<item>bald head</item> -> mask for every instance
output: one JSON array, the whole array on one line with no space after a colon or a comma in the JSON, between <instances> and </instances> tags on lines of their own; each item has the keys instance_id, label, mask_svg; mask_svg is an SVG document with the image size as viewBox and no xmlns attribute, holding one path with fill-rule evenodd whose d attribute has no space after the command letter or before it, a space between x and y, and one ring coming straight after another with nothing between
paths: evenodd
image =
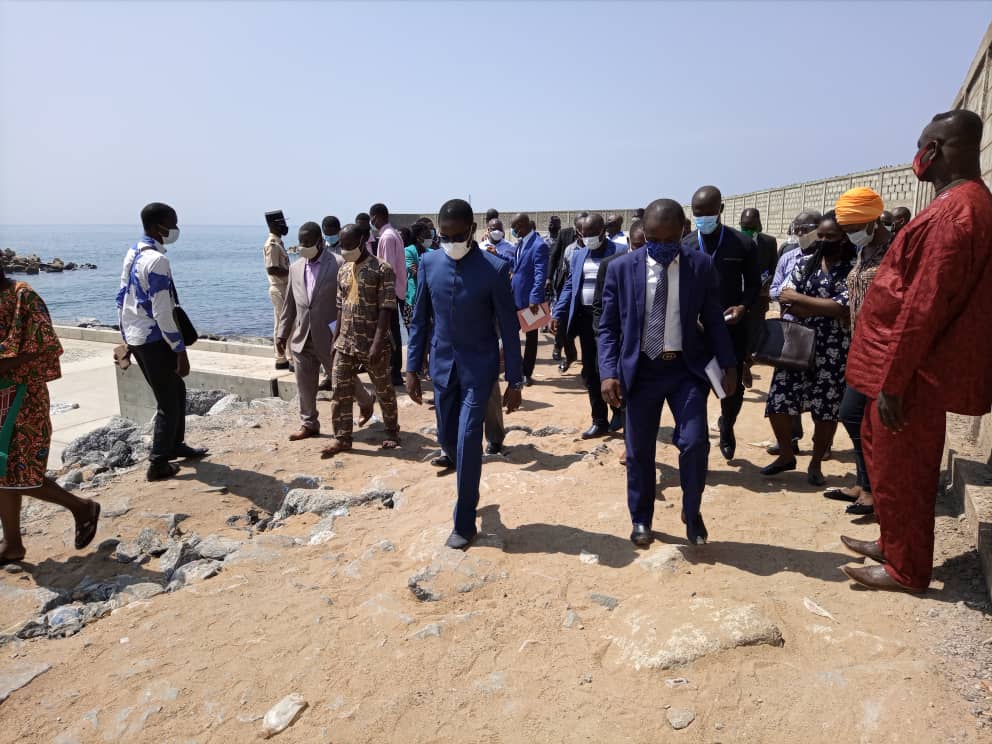
<instances>
[{"instance_id":1,"label":"bald head","mask_svg":"<svg viewBox=\"0 0 992 744\"><path fill-rule=\"evenodd\" d=\"M980 116L964 108L936 115L924 129L918 141L918 175L921 180L933 183L938 192L955 180L981 178L980 154L983 126Z\"/></svg>"},{"instance_id":2,"label":"bald head","mask_svg":"<svg viewBox=\"0 0 992 744\"><path fill-rule=\"evenodd\" d=\"M527 213L517 213L511 222L512 229L516 231L517 237L522 238L528 235L532 229L532 223L531 219Z\"/></svg>"},{"instance_id":3,"label":"bald head","mask_svg":"<svg viewBox=\"0 0 992 744\"><path fill-rule=\"evenodd\" d=\"M620 214L612 213L607 216L605 221L608 234L611 236L618 234L622 230L623 218Z\"/></svg>"},{"instance_id":4,"label":"bald head","mask_svg":"<svg viewBox=\"0 0 992 744\"><path fill-rule=\"evenodd\" d=\"M365 242L363 239L365 234L365 228L354 224L349 224L342 227L339 233L340 244L342 251L349 251L358 248L364 248Z\"/></svg>"},{"instance_id":5,"label":"bald head","mask_svg":"<svg viewBox=\"0 0 992 744\"><path fill-rule=\"evenodd\" d=\"M603 215L598 213L594 213L583 219L579 231L583 237L590 237L600 235L605 232L606 224Z\"/></svg>"},{"instance_id":6,"label":"bald head","mask_svg":"<svg viewBox=\"0 0 992 744\"><path fill-rule=\"evenodd\" d=\"M652 202L646 207L642 223L645 237L649 242L671 243L681 241L685 217L683 206L671 199L659 199Z\"/></svg>"},{"instance_id":7,"label":"bald head","mask_svg":"<svg viewBox=\"0 0 992 744\"><path fill-rule=\"evenodd\" d=\"M760 213L758 209L754 208L747 208L742 211L739 222L741 230L746 232L750 232L755 234L761 232L762 228Z\"/></svg>"},{"instance_id":8,"label":"bald head","mask_svg":"<svg viewBox=\"0 0 992 744\"><path fill-rule=\"evenodd\" d=\"M700 187L694 194L691 203L692 210L694 217L707 216L715 216L720 215L723 209L723 203L721 191L716 187L711 185Z\"/></svg>"},{"instance_id":9,"label":"bald head","mask_svg":"<svg viewBox=\"0 0 992 744\"><path fill-rule=\"evenodd\" d=\"M911 220L912 216L911 211L905 207L897 207L892 212L892 230L895 235Z\"/></svg>"}]
</instances>

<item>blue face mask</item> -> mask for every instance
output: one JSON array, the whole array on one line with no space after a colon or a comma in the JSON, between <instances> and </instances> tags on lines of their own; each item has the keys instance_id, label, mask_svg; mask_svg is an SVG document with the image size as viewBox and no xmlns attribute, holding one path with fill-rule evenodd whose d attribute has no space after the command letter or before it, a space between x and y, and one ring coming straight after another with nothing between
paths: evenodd
<instances>
[{"instance_id":1,"label":"blue face mask","mask_svg":"<svg viewBox=\"0 0 992 744\"><path fill-rule=\"evenodd\" d=\"M662 243L664 242L647 241L644 247L650 257L661 264L666 267L676 258L680 250L680 242Z\"/></svg>"},{"instance_id":2,"label":"blue face mask","mask_svg":"<svg viewBox=\"0 0 992 744\"><path fill-rule=\"evenodd\" d=\"M696 228L702 235L709 235L715 231L719 223L719 215L713 215L711 216L698 216L694 218Z\"/></svg>"},{"instance_id":3,"label":"blue face mask","mask_svg":"<svg viewBox=\"0 0 992 744\"><path fill-rule=\"evenodd\" d=\"M334 247L338 245L340 241L339 235L334 235L332 236L326 236L325 239L326 246L330 248Z\"/></svg>"},{"instance_id":4,"label":"blue face mask","mask_svg":"<svg viewBox=\"0 0 992 744\"><path fill-rule=\"evenodd\" d=\"M520 237L515 229L511 228L511 237L516 240Z\"/></svg>"}]
</instances>

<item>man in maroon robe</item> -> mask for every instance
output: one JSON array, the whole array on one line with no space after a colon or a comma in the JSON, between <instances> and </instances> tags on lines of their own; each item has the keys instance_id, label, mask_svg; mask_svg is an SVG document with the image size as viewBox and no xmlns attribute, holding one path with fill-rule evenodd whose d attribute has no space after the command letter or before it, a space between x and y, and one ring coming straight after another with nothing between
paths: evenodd
<instances>
[{"instance_id":1,"label":"man in maroon robe","mask_svg":"<svg viewBox=\"0 0 992 744\"><path fill-rule=\"evenodd\" d=\"M983 128L981 118L971 111L958 110L938 115L923 129L913 167L918 178L932 183L937 193L932 203L900 231L876 275L858 319L847 363L848 384L870 398L861 431L881 534L877 542L840 538L850 550L877 561L881 564L842 569L854 581L874 589L921 592L927 589L933 569L934 513L944 443L947 412L981 416L992 408L992 332L988 329L992 310L992 194L981 180L979 154Z\"/></svg>"}]
</instances>

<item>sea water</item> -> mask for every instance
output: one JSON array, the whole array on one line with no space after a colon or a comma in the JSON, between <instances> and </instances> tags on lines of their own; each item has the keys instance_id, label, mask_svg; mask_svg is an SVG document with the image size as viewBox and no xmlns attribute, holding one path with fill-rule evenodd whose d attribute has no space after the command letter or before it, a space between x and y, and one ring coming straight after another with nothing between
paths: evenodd
<instances>
[{"instance_id":1,"label":"sea water","mask_svg":"<svg viewBox=\"0 0 992 744\"><path fill-rule=\"evenodd\" d=\"M262 253L267 234L265 226L200 226L183 224L179 241L166 248L180 300L199 332L221 335L272 337L273 316ZM11 248L20 255L37 254L45 263L56 257L66 262L97 264L98 269L34 275L15 274L11 277L29 283L45 301L54 320L61 323L95 322L110 325L118 323L115 299L119 287L125 253L142 235L139 227L113 225L55 226L10 226L0 226L0 249ZM287 246L295 243L292 234L286 238Z\"/></svg>"}]
</instances>

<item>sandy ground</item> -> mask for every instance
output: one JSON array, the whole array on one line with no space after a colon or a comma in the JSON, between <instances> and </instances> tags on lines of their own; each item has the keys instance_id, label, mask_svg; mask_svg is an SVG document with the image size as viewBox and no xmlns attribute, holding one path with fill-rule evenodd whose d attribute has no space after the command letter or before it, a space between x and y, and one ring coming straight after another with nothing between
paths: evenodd
<instances>
[{"instance_id":1,"label":"sandy ground","mask_svg":"<svg viewBox=\"0 0 992 744\"><path fill-rule=\"evenodd\" d=\"M257 409L196 424L189 439L212 446L214 455L169 484L147 485L137 470L89 491L109 513L97 538L133 539L144 526L166 534L165 513L187 513L182 530L247 542L215 578L121 608L67 639L18 641L0 648L0 674L46 662L52 667L0 704L2 742L231 742L258 737L265 711L291 692L300 692L310 705L279 742L975 742L992 740L992 614L980 588L977 559L954 506L940 503L935 580L924 598L853 589L838 568L855 560L839 544L840 533L872 538L878 528L870 521L855 522L806 483L804 469L772 480L759 475L770 433L761 406L770 374L765 370L748 397L738 428L739 458L728 465L714 448L703 507L712 542L703 548L685 545L670 418L666 415L659 436L660 491L653 547L639 552L630 544L620 437L583 443L575 433L540 437L511 431L506 458L488 458L483 473L481 527L488 536L463 556L439 547L450 528L455 481L431 468L433 411L400 397L403 450L389 454L376 449L381 423L359 432L355 451L328 462L317 458L324 441L287 442L297 420L291 411ZM32 589L70 589L85 579L123 575L163 583L157 559L140 566L112 561L109 549L73 552L69 515L31 504L24 515L29 563L21 573L0 573L0 630L30 618ZM324 486L356 493L372 487L398 490L393 509L377 504L353 507L333 524L334 537L320 546L306 544L319 516L291 516L281 528L254 535L225 523L229 516L276 511L296 474L319 476ZM576 368L563 377L548 361L550 347L542 343L538 380L508 424L583 430L590 416ZM846 435L837 433L836 459L824 465L831 486L850 482L854 463ZM430 566L427 582L441 599L420 602L407 586L411 576ZM780 632L782 645L761 644L727 619L743 617L764 632ZM673 650L702 649L699 659L663 669ZM694 720L676 732L669 718ZM812 613L805 598L832 616Z\"/></svg>"}]
</instances>

